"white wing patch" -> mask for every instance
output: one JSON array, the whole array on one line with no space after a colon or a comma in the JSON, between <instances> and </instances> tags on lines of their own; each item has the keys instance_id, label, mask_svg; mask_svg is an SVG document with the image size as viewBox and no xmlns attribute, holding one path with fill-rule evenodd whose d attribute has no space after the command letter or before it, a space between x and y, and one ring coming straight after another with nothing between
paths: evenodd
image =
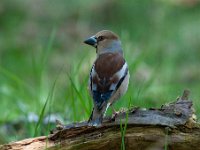
<instances>
[{"instance_id":1,"label":"white wing patch","mask_svg":"<svg viewBox=\"0 0 200 150\"><path fill-rule=\"evenodd\" d=\"M91 87L90 86L91 91L96 91L97 89L97 84L93 83L92 80L94 76L97 76L98 78L98 75L96 71L95 70L95 65L93 65L90 73L90 83L89 83ZM120 81L121 78L125 75L127 67L128 67L127 63L124 63L123 67L111 77L117 76L118 80L119 81ZM116 83L111 84L109 90L114 90L112 91L116 90L116 85L117 87L118 82Z\"/></svg>"},{"instance_id":2,"label":"white wing patch","mask_svg":"<svg viewBox=\"0 0 200 150\"><path fill-rule=\"evenodd\" d=\"M126 62L121 69L112 76L117 76L118 77L118 81L120 81L120 80L125 74L126 70L128 66ZM117 81L117 83L113 84L115 83L111 84L111 85L109 89L111 90L115 90L118 83Z\"/></svg>"}]
</instances>

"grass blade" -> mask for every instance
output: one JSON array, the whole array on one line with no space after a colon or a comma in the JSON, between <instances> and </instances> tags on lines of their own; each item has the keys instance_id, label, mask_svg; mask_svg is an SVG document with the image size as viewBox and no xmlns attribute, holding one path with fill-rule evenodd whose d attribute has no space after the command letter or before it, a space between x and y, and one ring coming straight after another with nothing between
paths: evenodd
<instances>
[{"instance_id":1,"label":"grass blade","mask_svg":"<svg viewBox=\"0 0 200 150\"><path fill-rule=\"evenodd\" d=\"M68 77L70 81L71 85L78 97L80 101L82 106L86 112L88 116L90 114L89 109L88 109L84 100L81 94L77 88L71 76L68 74Z\"/></svg>"}]
</instances>

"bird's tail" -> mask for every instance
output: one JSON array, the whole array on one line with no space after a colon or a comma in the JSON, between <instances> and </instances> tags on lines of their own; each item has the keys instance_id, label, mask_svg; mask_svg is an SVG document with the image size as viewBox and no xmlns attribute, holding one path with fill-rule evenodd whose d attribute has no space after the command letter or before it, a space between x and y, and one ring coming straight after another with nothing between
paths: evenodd
<instances>
[{"instance_id":1,"label":"bird's tail","mask_svg":"<svg viewBox=\"0 0 200 150\"><path fill-rule=\"evenodd\" d=\"M93 108L92 112L88 121L88 125L91 126L100 126L102 123L103 119L103 115L100 111L96 110L94 109L96 108Z\"/></svg>"},{"instance_id":2,"label":"bird's tail","mask_svg":"<svg viewBox=\"0 0 200 150\"><path fill-rule=\"evenodd\" d=\"M93 107L93 108L92 112L88 121L88 125L93 126L100 126L102 124L103 118L104 117L106 112L108 108L111 104L112 103L106 103L108 104L104 104L102 108L103 109L98 110L100 109Z\"/></svg>"}]
</instances>

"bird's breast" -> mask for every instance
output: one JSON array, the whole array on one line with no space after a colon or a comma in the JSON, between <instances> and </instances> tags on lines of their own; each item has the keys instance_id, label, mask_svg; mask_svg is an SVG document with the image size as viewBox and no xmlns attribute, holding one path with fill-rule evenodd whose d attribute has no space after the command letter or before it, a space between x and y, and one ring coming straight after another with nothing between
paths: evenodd
<instances>
[{"instance_id":1,"label":"bird's breast","mask_svg":"<svg viewBox=\"0 0 200 150\"><path fill-rule=\"evenodd\" d=\"M95 62L95 70L97 73L99 77L99 78L103 79L104 78L108 79L110 78L117 72L122 68L125 62L124 58L123 57L120 53L104 53L99 56Z\"/></svg>"}]
</instances>

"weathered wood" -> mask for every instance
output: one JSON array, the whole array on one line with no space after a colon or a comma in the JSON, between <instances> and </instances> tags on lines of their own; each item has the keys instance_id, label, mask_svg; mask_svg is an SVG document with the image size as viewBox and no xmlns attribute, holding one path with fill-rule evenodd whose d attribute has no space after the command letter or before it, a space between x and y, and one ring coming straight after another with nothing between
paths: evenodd
<instances>
[{"instance_id":1,"label":"weathered wood","mask_svg":"<svg viewBox=\"0 0 200 150\"><path fill-rule=\"evenodd\" d=\"M100 150L105 149L114 149L112 150L120 149L121 145L122 138L121 133L120 124L128 124L124 140L126 149L145 149L149 150L154 149L163 149L164 147L168 147L168 149L184 150L185 149L200 149L200 127L198 123L196 123L196 119L194 114L194 110L192 106L192 101L188 99L189 92L184 90L184 94L179 98L175 102L164 105L159 109L153 108L147 110L138 108L133 108L127 112L123 111L118 115L114 118L105 118L102 126L96 127L88 126L86 122L72 124L65 126L59 123L57 129L52 132L52 134L47 137L41 137L29 139L4 145L0 148L5 150L10 149L44 149L46 148L54 150L59 149L81 149L85 150L92 149ZM126 116L128 112L128 120L126 123Z\"/></svg>"},{"instance_id":2,"label":"weathered wood","mask_svg":"<svg viewBox=\"0 0 200 150\"><path fill-rule=\"evenodd\" d=\"M19 150L23 149L28 150L42 150L48 148L52 150L61 149L71 150L78 149L86 150L93 149L99 150L106 149L111 149L115 150L120 149L121 141L121 132L119 126L112 126L107 128L96 128L89 132L81 132L81 134L77 132L74 136L70 136L65 139L61 139L57 141L55 141L48 139L45 136L43 137L34 138L8 144L0 147L0 149L5 150ZM125 140L126 149L128 150L135 149L139 149L143 150L145 149L149 150L162 149L166 146L170 149L181 150L196 149L194 150L200 149L200 128L186 129L182 127L175 129L166 128L162 126L128 126L126 133ZM166 130L169 130L167 135Z\"/></svg>"},{"instance_id":3,"label":"weathered wood","mask_svg":"<svg viewBox=\"0 0 200 150\"><path fill-rule=\"evenodd\" d=\"M0 146L0 149L3 150L42 150L46 148L46 147L50 147L55 146L55 143L53 141L47 140L49 139L45 136L43 136L41 137L31 138L20 141L14 142Z\"/></svg>"}]
</instances>

